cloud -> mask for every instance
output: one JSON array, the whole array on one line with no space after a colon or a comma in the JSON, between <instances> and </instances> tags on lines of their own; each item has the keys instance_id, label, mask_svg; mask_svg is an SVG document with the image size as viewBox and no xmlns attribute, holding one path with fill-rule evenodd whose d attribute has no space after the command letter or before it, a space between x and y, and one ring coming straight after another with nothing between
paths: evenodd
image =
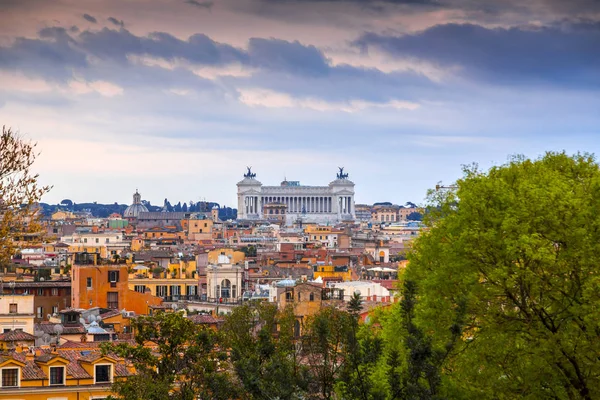
<instances>
[{"instance_id":1,"label":"cloud","mask_svg":"<svg viewBox=\"0 0 600 400\"><path fill-rule=\"evenodd\" d=\"M352 113L362 111L373 108L387 108L399 110L403 109L410 110L415 110L419 108L419 104L394 100L389 102L377 103L358 100L352 100L344 102L329 102L316 98L295 98L288 94L262 89L244 89L240 91L240 101L245 104L251 107L280 108L298 108L326 112L332 111L339 112Z\"/></svg>"},{"instance_id":2,"label":"cloud","mask_svg":"<svg viewBox=\"0 0 600 400\"><path fill-rule=\"evenodd\" d=\"M206 9L210 10L214 4L214 2L212 1L202 1L200 2L196 0L185 0L184 3L200 8Z\"/></svg>"},{"instance_id":3,"label":"cloud","mask_svg":"<svg viewBox=\"0 0 600 400\"><path fill-rule=\"evenodd\" d=\"M120 27L124 27L124 25L125 25L123 20L119 20L114 17L110 16L112 17L108 17L107 20L113 24Z\"/></svg>"},{"instance_id":4,"label":"cloud","mask_svg":"<svg viewBox=\"0 0 600 400\"><path fill-rule=\"evenodd\" d=\"M276 39L251 38L249 42L248 51L252 64L267 69L279 71L286 71L293 74L297 74L313 76L321 76L325 75L329 72L329 68L328 62L321 51L314 46L310 45L306 46L297 41L292 42Z\"/></svg>"},{"instance_id":5,"label":"cloud","mask_svg":"<svg viewBox=\"0 0 600 400\"><path fill-rule=\"evenodd\" d=\"M83 14L83 18L89 22L96 24L97 23L97 19L94 17L86 13L87 14Z\"/></svg>"},{"instance_id":6,"label":"cloud","mask_svg":"<svg viewBox=\"0 0 600 400\"><path fill-rule=\"evenodd\" d=\"M79 80L74 80L69 82L68 86L71 91L76 94L87 94L92 92L96 92L103 96L107 97L111 97L123 94L123 88L119 86L109 82L101 81L87 82Z\"/></svg>"},{"instance_id":7,"label":"cloud","mask_svg":"<svg viewBox=\"0 0 600 400\"><path fill-rule=\"evenodd\" d=\"M155 32L145 36L137 36L123 28L116 30L104 28L99 31L85 31L79 37L82 48L99 58L106 58L122 62L126 62L128 55L147 55L162 58L167 60L184 59L194 63L210 65L220 65L232 62L243 62L247 57L245 52L230 45L216 42L204 34L193 34L186 40L182 40L170 34L163 32Z\"/></svg>"},{"instance_id":8,"label":"cloud","mask_svg":"<svg viewBox=\"0 0 600 400\"><path fill-rule=\"evenodd\" d=\"M0 68L18 70L30 76L42 76L51 80L67 80L73 75L73 68L84 68L89 65L85 54L73 48L71 38L63 28L45 28L40 31L40 35L43 39L16 38L10 47L0 47Z\"/></svg>"},{"instance_id":9,"label":"cloud","mask_svg":"<svg viewBox=\"0 0 600 400\"><path fill-rule=\"evenodd\" d=\"M600 22L580 21L575 23L566 22L549 26L526 26L506 28L488 28L473 24L446 24L438 25L417 33L393 36L370 33L364 35L354 43L367 52L373 47L401 59L405 58L423 60L447 67L458 67L463 78L484 80L490 83L506 85L555 85L583 88L600 86Z\"/></svg>"}]
</instances>

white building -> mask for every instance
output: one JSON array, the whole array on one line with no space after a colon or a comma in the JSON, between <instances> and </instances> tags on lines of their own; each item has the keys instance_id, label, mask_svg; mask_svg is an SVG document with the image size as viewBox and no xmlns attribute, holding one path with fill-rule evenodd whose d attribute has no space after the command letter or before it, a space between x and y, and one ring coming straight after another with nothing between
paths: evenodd
<instances>
[{"instance_id":1,"label":"white building","mask_svg":"<svg viewBox=\"0 0 600 400\"><path fill-rule=\"evenodd\" d=\"M206 266L207 288L208 301L231 302L235 302L241 299L242 295L242 286L244 275L244 270L242 266L231 264L230 258L223 254L219 255L217 264Z\"/></svg>"},{"instance_id":2,"label":"white building","mask_svg":"<svg viewBox=\"0 0 600 400\"><path fill-rule=\"evenodd\" d=\"M341 282L331 283L329 286L344 290L344 301L350 301L354 293L359 293L363 301L370 301L389 302L393 301L393 297L388 290L378 283L367 281L351 281L347 282Z\"/></svg>"},{"instance_id":3,"label":"white building","mask_svg":"<svg viewBox=\"0 0 600 400\"><path fill-rule=\"evenodd\" d=\"M337 178L326 186L305 186L296 181L289 181L285 180L278 186L265 186L255 178L255 174L248 168L243 180L237 183L238 191L238 219L258 220L268 218L264 213L264 205L276 203L285 205L286 225L290 225L300 218L304 222L329 223L335 223L343 221L351 221L355 220L354 183L348 179L348 174L343 174L343 168L340 168Z\"/></svg>"}]
</instances>

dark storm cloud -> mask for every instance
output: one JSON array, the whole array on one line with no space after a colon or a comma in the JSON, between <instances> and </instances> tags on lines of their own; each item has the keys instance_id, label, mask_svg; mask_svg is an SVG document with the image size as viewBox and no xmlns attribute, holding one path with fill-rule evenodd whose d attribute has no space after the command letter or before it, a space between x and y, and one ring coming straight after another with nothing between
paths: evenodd
<instances>
[{"instance_id":1,"label":"dark storm cloud","mask_svg":"<svg viewBox=\"0 0 600 400\"><path fill-rule=\"evenodd\" d=\"M249 42L248 51L253 65L271 70L282 71L286 71L294 74L318 76L326 75L329 71L329 65L322 52L312 45L306 46L297 41L291 42L275 39L252 38Z\"/></svg>"},{"instance_id":2,"label":"dark storm cloud","mask_svg":"<svg viewBox=\"0 0 600 400\"><path fill-rule=\"evenodd\" d=\"M538 27L488 28L471 24L447 24L435 26L418 33L399 36L387 36L370 33L362 37L354 43L367 51L371 48L378 48L394 56L401 58L414 58L431 62L443 66L457 66L461 68L463 76L469 78L473 77L494 83L505 84L549 84L581 87L600 86L600 22L586 22L570 23L566 22L555 26Z\"/></svg>"},{"instance_id":3,"label":"dark storm cloud","mask_svg":"<svg viewBox=\"0 0 600 400\"><path fill-rule=\"evenodd\" d=\"M88 21L95 24L96 22L97 24L97 19L94 17L88 14L83 14L83 18Z\"/></svg>"},{"instance_id":4,"label":"dark storm cloud","mask_svg":"<svg viewBox=\"0 0 600 400\"><path fill-rule=\"evenodd\" d=\"M184 3L194 6L199 8L208 9L210 10L214 4L214 2L212 1L201 1L201 2L194 0L185 0Z\"/></svg>"},{"instance_id":5,"label":"dark storm cloud","mask_svg":"<svg viewBox=\"0 0 600 400\"><path fill-rule=\"evenodd\" d=\"M117 26L122 27L124 26L124 22L123 20L119 20L114 17L108 17L107 20L113 24Z\"/></svg>"},{"instance_id":6,"label":"dark storm cloud","mask_svg":"<svg viewBox=\"0 0 600 400\"><path fill-rule=\"evenodd\" d=\"M194 34L184 41L164 32L156 32L146 36L137 36L124 29L116 30L105 28L99 31L85 31L80 36L81 46L92 54L102 58L110 58L117 61L126 62L128 55L147 55L172 60L179 58L200 64L213 65L225 64L236 61L241 62L246 59L245 53L241 50L229 45L216 42L203 34Z\"/></svg>"},{"instance_id":7,"label":"dark storm cloud","mask_svg":"<svg viewBox=\"0 0 600 400\"><path fill-rule=\"evenodd\" d=\"M0 49L0 60L0 68L10 68L52 80L67 82L73 78L89 81L104 81L111 82L123 88L156 89L190 89L203 92L210 91L214 93L237 93L238 89L262 88L296 97L338 102L361 100L372 102L386 102L394 99L417 100L418 95L435 89L435 85L422 75L412 71L392 73L384 73L376 69L363 68L346 65L333 65L316 46L276 39L253 38L249 40L247 50L216 42L204 34L194 34L184 41L164 32L156 32L146 36L137 36L123 28L118 30L105 28L95 31L85 31L78 35L70 34L65 28L54 27L41 29L38 39L19 38L9 47ZM243 77L220 76L220 85L211 80L201 78L186 68L173 64L172 69L141 64L131 59L132 55L172 61L183 60L197 66L226 66L230 64L241 64L252 68L252 75Z\"/></svg>"},{"instance_id":8,"label":"dark storm cloud","mask_svg":"<svg viewBox=\"0 0 600 400\"><path fill-rule=\"evenodd\" d=\"M0 47L0 68L21 71L29 75L42 76L52 80L68 80L73 74L72 68L83 68L88 66L86 55L72 47L72 39L63 28L45 28L40 31L40 39L16 38L10 47Z\"/></svg>"},{"instance_id":9,"label":"dark storm cloud","mask_svg":"<svg viewBox=\"0 0 600 400\"><path fill-rule=\"evenodd\" d=\"M376 6L384 4L405 5L439 5L439 2L436 0L261 0L266 2L275 3L344 3L352 3L360 5L369 6Z\"/></svg>"}]
</instances>

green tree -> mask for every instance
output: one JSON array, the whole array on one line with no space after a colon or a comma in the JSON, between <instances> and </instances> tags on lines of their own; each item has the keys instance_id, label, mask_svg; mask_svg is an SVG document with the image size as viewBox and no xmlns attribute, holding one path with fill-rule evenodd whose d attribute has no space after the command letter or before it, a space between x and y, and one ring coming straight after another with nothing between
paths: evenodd
<instances>
[{"instance_id":1,"label":"green tree","mask_svg":"<svg viewBox=\"0 0 600 400\"><path fill-rule=\"evenodd\" d=\"M353 319L348 312L339 310L333 307L325 307L316 314L308 319L306 323L302 349L311 374L311 392L319 394L322 399L333 399L335 385L345 361L345 354L344 350Z\"/></svg>"},{"instance_id":2,"label":"green tree","mask_svg":"<svg viewBox=\"0 0 600 400\"><path fill-rule=\"evenodd\" d=\"M224 335L227 339L232 364L246 397L252 399L302 399L306 392L308 387L307 368L300 363L300 357L297 340L294 334L296 322L296 318L291 307L278 312L276 304L266 303L249 303L235 308L228 317L223 327Z\"/></svg>"},{"instance_id":3,"label":"green tree","mask_svg":"<svg viewBox=\"0 0 600 400\"><path fill-rule=\"evenodd\" d=\"M380 337L373 334L375 332L360 324L360 315L363 309L362 299L359 292L355 292L350 300L348 304L348 312L351 318L350 323L346 331L346 337L343 355L345 361L343 367L340 372L339 384L337 386L338 390L344 399L350 399L367 400L383 398L383 394L379 393L376 388L373 374L382 354L382 350L383 343Z\"/></svg>"},{"instance_id":4,"label":"green tree","mask_svg":"<svg viewBox=\"0 0 600 400\"><path fill-rule=\"evenodd\" d=\"M483 172L475 166L465 167L463 178L457 181L455 190L431 192L429 200L432 206L426 218L428 229L417 239L405 277L419 283L419 299L416 312L416 323L433 336L433 345L443 349L454 333L447 329L455 318L455 309L464 301L465 321L460 340L445 362L445 390L449 397L591 399L600 397L600 325L597 311L600 307L598 266L600 257L600 169L592 155L580 154L571 157L563 153L548 153L535 161L516 156L506 164Z\"/></svg>"},{"instance_id":5,"label":"green tree","mask_svg":"<svg viewBox=\"0 0 600 400\"><path fill-rule=\"evenodd\" d=\"M136 373L125 380L115 380L112 389L117 398L131 400L161 400L165 399L192 400L208 398L226 400L238 396L227 372L227 355L220 345L218 333L210 329L195 324L178 312L162 312L152 316L142 316L131 321L135 332L135 345L121 343L116 346L107 343L103 345L103 351L112 352L131 361Z\"/></svg>"},{"instance_id":6,"label":"green tree","mask_svg":"<svg viewBox=\"0 0 600 400\"><path fill-rule=\"evenodd\" d=\"M39 186L38 181L38 175L30 171L38 154L36 150L36 144L26 141L17 133L3 126L0 138L0 266L7 266L17 249L16 237L29 234L40 234L41 228L37 222L39 216L35 207L43 195L50 190L50 186Z\"/></svg>"},{"instance_id":7,"label":"green tree","mask_svg":"<svg viewBox=\"0 0 600 400\"><path fill-rule=\"evenodd\" d=\"M423 217L421 213L414 211L416 212L412 212L407 216L407 220L410 221L422 221Z\"/></svg>"},{"instance_id":8,"label":"green tree","mask_svg":"<svg viewBox=\"0 0 600 400\"><path fill-rule=\"evenodd\" d=\"M243 246L241 249L242 253L243 251L245 255L247 257L256 257L257 253L257 250L255 246L251 245L249 246Z\"/></svg>"}]
</instances>

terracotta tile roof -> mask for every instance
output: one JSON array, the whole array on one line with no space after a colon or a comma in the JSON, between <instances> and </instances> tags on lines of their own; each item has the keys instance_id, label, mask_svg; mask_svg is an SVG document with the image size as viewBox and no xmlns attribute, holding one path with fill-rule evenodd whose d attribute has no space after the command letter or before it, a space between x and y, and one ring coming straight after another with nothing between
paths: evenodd
<instances>
[{"instance_id":1,"label":"terracotta tile roof","mask_svg":"<svg viewBox=\"0 0 600 400\"><path fill-rule=\"evenodd\" d=\"M104 319L116 316L118 316L121 312L117 310L111 310L102 314L99 315Z\"/></svg>"},{"instance_id":2,"label":"terracotta tile roof","mask_svg":"<svg viewBox=\"0 0 600 400\"><path fill-rule=\"evenodd\" d=\"M46 375L43 372L39 366L32 360L28 360L26 357L26 353L17 353L15 352L10 354L13 359L21 362L25 364L21 371L22 374L21 377L22 380L34 380L47 379Z\"/></svg>"},{"instance_id":3,"label":"terracotta tile roof","mask_svg":"<svg viewBox=\"0 0 600 400\"><path fill-rule=\"evenodd\" d=\"M56 335L54 328L58 324L46 321L45 321L34 325L34 330L39 330L51 335ZM85 327L81 323L76 325L63 325L63 330L62 335L73 334L81 334L86 333Z\"/></svg>"},{"instance_id":4,"label":"terracotta tile roof","mask_svg":"<svg viewBox=\"0 0 600 400\"><path fill-rule=\"evenodd\" d=\"M222 322L224 320L215 318L211 315L198 314L189 317L187 318L196 324L218 324Z\"/></svg>"},{"instance_id":5,"label":"terracotta tile roof","mask_svg":"<svg viewBox=\"0 0 600 400\"><path fill-rule=\"evenodd\" d=\"M386 289L391 290L389 289L395 290L399 290L398 286L399 282L398 280L375 280L375 279L371 281L377 283L378 283L383 287Z\"/></svg>"},{"instance_id":6,"label":"terracotta tile roof","mask_svg":"<svg viewBox=\"0 0 600 400\"><path fill-rule=\"evenodd\" d=\"M20 331L8 331L8 332L1 334L0 335L0 341L3 342L26 341L35 341L35 337L32 335L28 333Z\"/></svg>"},{"instance_id":7,"label":"terracotta tile roof","mask_svg":"<svg viewBox=\"0 0 600 400\"><path fill-rule=\"evenodd\" d=\"M56 357L60 356L68 361L66 374L68 378L79 379L92 378L81 365L81 362L93 362L99 359L103 356L99 348L84 350L74 350L69 348L65 349L61 346L54 352L50 349L42 349L40 354L35 356L35 359L27 358L27 352L18 353L14 351L0 356L0 363L12 359L25 364L22 370L22 380L45 380L49 378L35 362L46 362ZM124 360L110 353L107 356L117 361L114 368L114 375L118 377L131 375Z\"/></svg>"}]
</instances>

